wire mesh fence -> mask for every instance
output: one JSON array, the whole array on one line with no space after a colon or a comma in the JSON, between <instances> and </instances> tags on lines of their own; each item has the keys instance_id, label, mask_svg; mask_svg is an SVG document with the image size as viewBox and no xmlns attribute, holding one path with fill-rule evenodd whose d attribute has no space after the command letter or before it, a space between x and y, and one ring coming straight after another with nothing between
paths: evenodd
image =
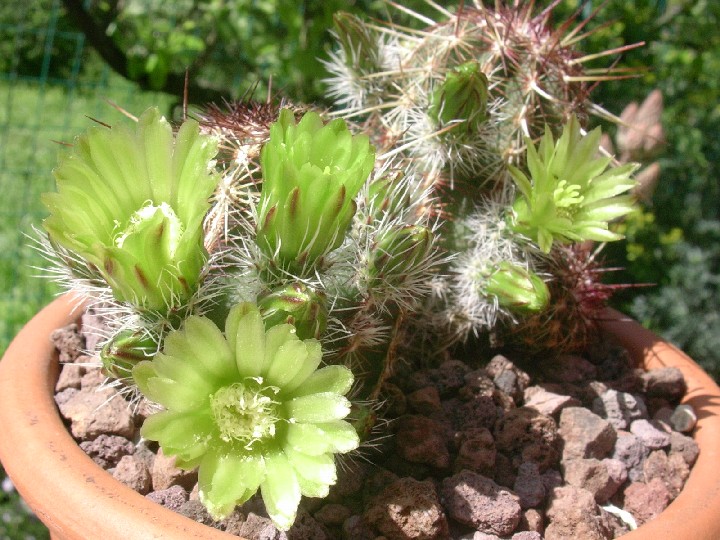
<instances>
[{"instance_id":1,"label":"wire mesh fence","mask_svg":"<svg viewBox=\"0 0 720 540\"><path fill-rule=\"evenodd\" d=\"M112 123L120 118L120 114L109 105L108 100L120 104L129 111L138 113L151 104L169 108L172 97L139 91L136 86L113 74L87 45L83 34L72 29L64 18L60 0L32 0L28 2L9 2L0 8L0 352L4 352L12 337L29 318L58 292L50 280L37 278L45 261L32 247L33 226L39 226L45 214L39 195L53 187L52 170L63 142L72 142L72 137L92 123L89 117Z\"/></svg>"}]
</instances>

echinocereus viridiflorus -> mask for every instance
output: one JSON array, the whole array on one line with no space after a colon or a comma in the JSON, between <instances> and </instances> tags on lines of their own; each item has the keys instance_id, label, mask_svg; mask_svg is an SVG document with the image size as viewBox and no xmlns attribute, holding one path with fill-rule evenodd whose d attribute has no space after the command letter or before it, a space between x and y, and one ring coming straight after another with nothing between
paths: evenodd
<instances>
[{"instance_id":1,"label":"echinocereus viridiflorus","mask_svg":"<svg viewBox=\"0 0 720 540\"><path fill-rule=\"evenodd\" d=\"M529 177L516 167L510 166L509 170L520 192L512 207L510 223L511 229L530 238L546 253L550 252L553 242L566 243L588 240L605 241L618 240L621 236L609 230L609 221L627 215L634 207L634 197L625 194L637 184L631 175L638 167L632 163L609 168L611 157L598 157L601 133L599 127L583 137L577 119L573 116L565 127L557 143L548 127L537 149L527 140L527 165Z\"/></svg>"},{"instance_id":2,"label":"echinocereus viridiflorus","mask_svg":"<svg viewBox=\"0 0 720 540\"><path fill-rule=\"evenodd\" d=\"M279 261L282 266L297 272L311 269L318 259L336 248L342 243L356 209L355 197L373 169L375 161L374 149L365 135L352 135L343 119L336 119L324 125L318 113L308 111L296 125L293 111L282 109L278 121L270 127L270 138L260 153L263 182L260 200L257 230L257 243L269 258Z\"/></svg>"},{"instance_id":3,"label":"echinocereus viridiflorus","mask_svg":"<svg viewBox=\"0 0 720 540\"><path fill-rule=\"evenodd\" d=\"M69 152L63 156L54 172L58 192L43 195L43 201L52 214L43 222L51 240L78 255L98 270L119 302L127 302L142 310L149 310L164 314L186 303L197 287L198 279L207 256L203 243L203 221L210 205L209 199L219 179L209 168L218 148L215 139L200 134L197 122L188 119L174 136L171 126L156 108L150 108L140 117L134 130L122 125L113 127L95 126L77 138Z\"/></svg>"},{"instance_id":4,"label":"echinocereus viridiflorus","mask_svg":"<svg viewBox=\"0 0 720 540\"><path fill-rule=\"evenodd\" d=\"M181 330L171 332L165 340L163 351L152 360L139 363L133 370L133 376L143 394L167 409L147 418L141 430L143 437L158 441L166 454L176 456L176 464L184 469L198 467L200 499L214 518L220 519L260 490L269 515L278 528L286 530L293 524L301 496L324 497L336 479L335 453L344 453L356 449L360 441L354 428L344 420L351 408L345 396L354 381L351 371L344 366L331 365L318 369L322 355L320 343L314 339L300 340L291 324L279 324L266 330L260 313L254 304L240 303L231 310L226 321L224 335L209 318L190 316Z\"/></svg>"}]
</instances>

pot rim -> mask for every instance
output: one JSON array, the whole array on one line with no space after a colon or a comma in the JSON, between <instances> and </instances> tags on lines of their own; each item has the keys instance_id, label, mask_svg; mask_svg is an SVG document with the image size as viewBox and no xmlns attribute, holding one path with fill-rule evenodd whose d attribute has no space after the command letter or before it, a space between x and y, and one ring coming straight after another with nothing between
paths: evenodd
<instances>
[{"instance_id":1,"label":"pot rim","mask_svg":"<svg viewBox=\"0 0 720 540\"><path fill-rule=\"evenodd\" d=\"M49 529L54 540L87 540L89 530L93 537L105 540L145 540L149 539L180 540L199 538L207 540L229 540L237 537L192 520L151 501L115 479L87 456L68 432L58 412L53 396L59 370L57 355L49 338L51 332L77 320L83 304L76 296L63 295L44 308L24 327L10 345L0 363L0 420L4 433L0 440L0 457L7 473L26 502Z\"/></svg>"},{"instance_id":2,"label":"pot rim","mask_svg":"<svg viewBox=\"0 0 720 540\"><path fill-rule=\"evenodd\" d=\"M186 518L151 501L116 480L87 456L68 433L58 412L53 398L59 367L49 333L76 320L83 303L67 293L55 300L35 316L14 339L0 362L0 424L4 429L4 435L0 440L0 457L7 473L27 503L47 526L56 540L86 540L88 529L104 540L148 539L182 540L196 538L215 540L238 538ZM657 518L622 537L631 540L684 539L690 531L694 540L714 540L720 537L720 438L720 388L692 359L627 316L608 308L599 317L600 328L646 368L676 366L683 372L689 390L682 402L692 405L699 419L693 435L700 448L700 453L682 492Z\"/></svg>"}]
</instances>

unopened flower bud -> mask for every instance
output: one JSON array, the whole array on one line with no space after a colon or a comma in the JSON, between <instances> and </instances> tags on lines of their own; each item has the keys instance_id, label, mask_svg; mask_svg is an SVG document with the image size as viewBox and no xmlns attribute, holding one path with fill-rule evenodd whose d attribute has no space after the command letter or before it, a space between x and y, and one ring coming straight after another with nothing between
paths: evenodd
<instances>
[{"instance_id":1,"label":"unopened flower bud","mask_svg":"<svg viewBox=\"0 0 720 540\"><path fill-rule=\"evenodd\" d=\"M355 69L361 73L370 73L376 71L380 65L378 44L369 31L367 25L355 15L342 11L334 14L333 18L334 24L334 29L344 53L346 65L351 69Z\"/></svg>"},{"instance_id":2,"label":"unopened flower bud","mask_svg":"<svg viewBox=\"0 0 720 540\"><path fill-rule=\"evenodd\" d=\"M433 244L433 233L426 227L408 225L385 233L379 240L371 258L369 271L374 283L385 281L393 284L402 282L405 275L412 272L413 268L420 262L427 257Z\"/></svg>"},{"instance_id":3,"label":"unopened flower bud","mask_svg":"<svg viewBox=\"0 0 720 540\"><path fill-rule=\"evenodd\" d=\"M429 114L430 118L440 127L448 126L454 121L459 123L457 127L449 133L476 132L487 119L488 87L488 78L480 69L479 64L475 61L470 61L459 66L448 72L445 79L431 95Z\"/></svg>"},{"instance_id":4,"label":"unopened flower bud","mask_svg":"<svg viewBox=\"0 0 720 540\"><path fill-rule=\"evenodd\" d=\"M279 324L292 324L295 328L299 339L319 338L327 329L328 313L326 295L320 291L316 291L302 283L295 283L276 289L260 297L258 301L258 306L267 329Z\"/></svg>"},{"instance_id":5,"label":"unopened flower bud","mask_svg":"<svg viewBox=\"0 0 720 540\"><path fill-rule=\"evenodd\" d=\"M488 279L485 289L486 294L497 298L499 305L513 311L523 313L531 313L541 311L548 303L550 295L547 285L535 273L503 260Z\"/></svg>"},{"instance_id":6,"label":"unopened flower bud","mask_svg":"<svg viewBox=\"0 0 720 540\"><path fill-rule=\"evenodd\" d=\"M132 385L132 368L140 362L152 359L157 350L157 345L153 339L143 332L126 330L120 332L104 345L100 353L100 357L105 373L109 376Z\"/></svg>"}]
</instances>

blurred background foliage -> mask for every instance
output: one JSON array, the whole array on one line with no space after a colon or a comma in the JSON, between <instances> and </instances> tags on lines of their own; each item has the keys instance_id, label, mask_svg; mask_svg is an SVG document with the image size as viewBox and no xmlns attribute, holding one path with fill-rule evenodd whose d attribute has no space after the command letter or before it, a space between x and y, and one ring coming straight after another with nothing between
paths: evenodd
<instances>
[{"instance_id":1,"label":"blurred background foliage","mask_svg":"<svg viewBox=\"0 0 720 540\"><path fill-rule=\"evenodd\" d=\"M107 98L138 114L152 102L170 113L181 100L186 69L189 73L191 102L238 98L253 92L256 98L264 99L271 79L273 91L299 101L324 101L322 59L331 43L332 15L339 9L386 19L388 12L397 23L419 25L418 21L380 0L30 0L0 3L0 189L3 194L0 216L0 354L21 325L56 292L52 286L32 276L43 262L28 246L26 235L45 215L38 202L38 194L51 188L56 146L52 141L66 141L89 124L85 115L111 122L119 115L103 101ZM557 24L576 12L580 20L597 11L586 27L597 30L578 46L587 54L641 41L647 45L594 63L596 67L615 61L639 69L639 78L601 83L593 92L594 100L616 115L631 101L641 102L653 89L660 89L664 99L663 122L667 144L658 161L662 170L652 203L644 205L621 227L628 239L605 249L606 265L623 267L608 276L617 283L652 285L619 290L614 304L678 345L720 380L720 54L720 3L716 0L563 0L552 15ZM26 526L15 518L21 506L5 481L0 497L0 540L44 537L33 521ZM434 9L422 0L406 0L401 4L433 17ZM617 129L607 122L604 127L612 133ZM538 0L539 10L550 0Z\"/></svg>"}]
</instances>

